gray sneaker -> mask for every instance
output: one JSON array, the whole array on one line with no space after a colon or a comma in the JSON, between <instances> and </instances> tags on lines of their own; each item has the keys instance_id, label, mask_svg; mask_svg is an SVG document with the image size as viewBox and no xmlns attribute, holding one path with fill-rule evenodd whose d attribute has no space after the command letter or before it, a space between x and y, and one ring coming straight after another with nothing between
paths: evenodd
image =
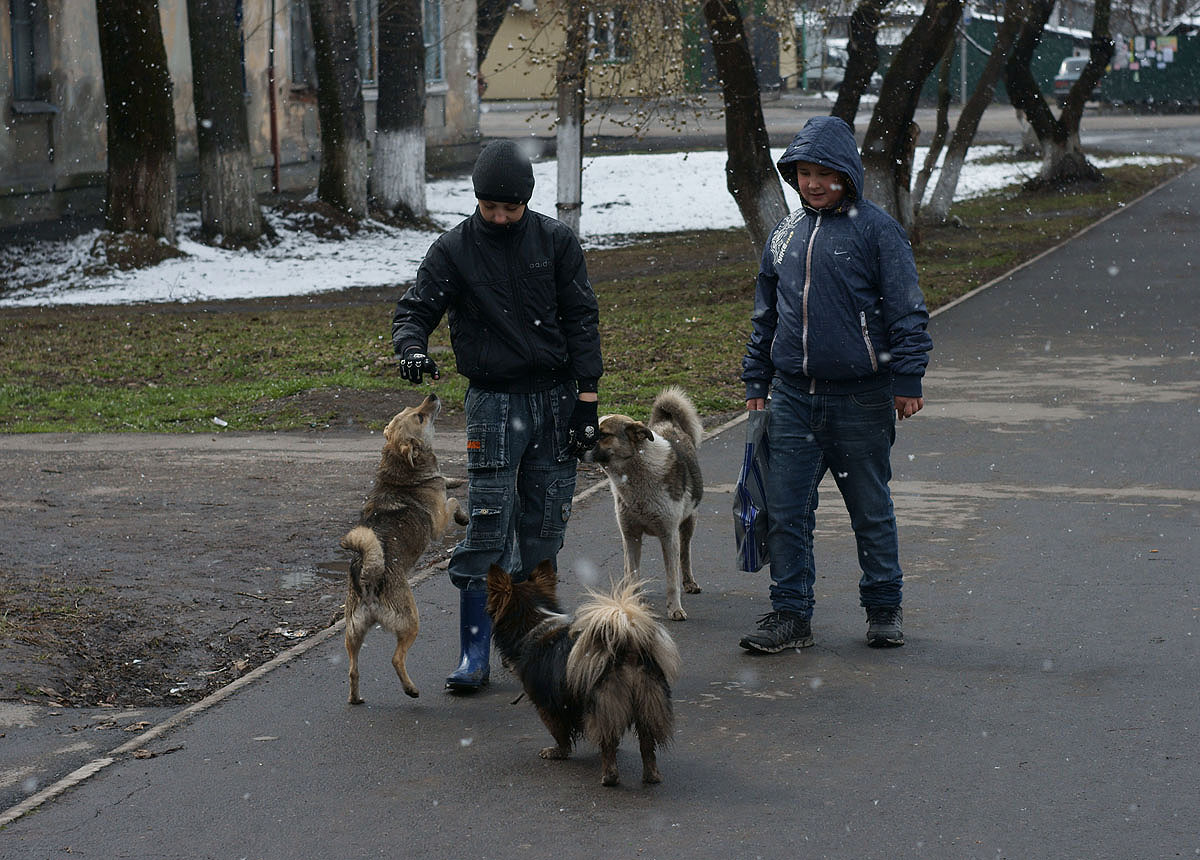
<instances>
[{"instance_id":1,"label":"gray sneaker","mask_svg":"<svg viewBox=\"0 0 1200 860\"><path fill-rule=\"evenodd\" d=\"M794 613L786 611L772 611L758 619L758 631L740 639L740 646L748 651L767 653L777 653L788 648L805 648L813 645L810 621Z\"/></svg>"},{"instance_id":2,"label":"gray sneaker","mask_svg":"<svg viewBox=\"0 0 1200 860\"><path fill-rule=\"evenodd\" d=\"M900 606L879 606L866 608L868 621L867 644L871 647L898 647L904 645L904 638L902 630L902 610Z\"/></svg>"}]
</instances>

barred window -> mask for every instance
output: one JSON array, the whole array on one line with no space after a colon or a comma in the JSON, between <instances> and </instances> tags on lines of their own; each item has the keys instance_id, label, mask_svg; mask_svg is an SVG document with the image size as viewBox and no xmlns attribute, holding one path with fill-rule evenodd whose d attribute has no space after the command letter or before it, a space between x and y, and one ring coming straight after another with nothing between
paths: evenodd
<instances>
[{"instance_id":1,"label":"barred window","mask_svg":"<svg viewBox=\"0 0 1200 860\"><path fill-rule=\"evenodd\" d=\"M590 59L596 62L629 62L632 58L632 28L628 11L624 7L589 13L589 40L592 46Z\"/></svg>"}]
</instances>

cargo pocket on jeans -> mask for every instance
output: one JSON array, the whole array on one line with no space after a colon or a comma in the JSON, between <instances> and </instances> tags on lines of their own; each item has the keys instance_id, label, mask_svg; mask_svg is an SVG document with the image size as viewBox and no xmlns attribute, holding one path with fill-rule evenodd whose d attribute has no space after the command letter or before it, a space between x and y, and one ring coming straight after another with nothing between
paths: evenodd
<instances>
[{"instance_id":1,"label":"cargo pocket on jeans","mask_svg":"<svg viewBox=\"0 0 1200 860\"><path fill-rule=\"evenodd\" d=\"M508 522L508 518L505 514L508 509L508 491L502 488L484 489L469 487L469 525L463 542L464 548L476 550L492 550L501 548L504 544Z\"/></svg>"},{"instance_id":2,"label":"cargo pocket on jeans","mask_svg":"<svg viewBox=\"0 0 1200 860\"><path fill-rule=\"evenodd\" d=\"M469 470L506 468L508 464L508 455L506 437L508 418L508 395L471 388L466 399L467 437L466 445Z\"/></svg>"},{"instance_id":3,"label":"cargo pocket on jeans","mask_svg":"<svg viewBox=\"0 0 1200 860\"><path fill-rule=\"evenodd\" d=\"M561 537L565 534L566 525L570 517L575 481L563 479L551 482L548 486L546 491L542 525L540 537L546 539Z\"/></svg>"}]
</instances>

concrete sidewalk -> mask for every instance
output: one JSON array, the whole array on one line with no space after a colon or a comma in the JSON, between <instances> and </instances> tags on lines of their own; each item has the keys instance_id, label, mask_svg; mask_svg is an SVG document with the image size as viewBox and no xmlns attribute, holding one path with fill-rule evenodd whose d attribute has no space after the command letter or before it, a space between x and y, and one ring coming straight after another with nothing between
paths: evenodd
<instances>
[{"instance_id":1,"label":"concrete sidewalk","mask_svg":"<svg viewBox=\"0 0 1200 860\"><path fill-rule=\"evenodd\" d=\"M513 679L497 668L490 689L472 698L443 695L441 683L456 654L457 595L442 574L417 587L423 629L408 663L423 696L405 698L389 664L389 637L376 630L364 646L363 707L346 706L345 660L339 637L330 635L224 697L93 762L96 774L0 831L0 857L208 858L391 857L732 858L736 857L1157 858L1200 854L1197 692L1200 687L1200 496L1197 338L1200 171L1194 170L1066 244L935 317L926 411L899 427L893 483L906 573L906 647L882 652L865 648L853 544L840 498L827 482L818 519L815 648L767 657L746 655L736 642L767 609L767 575L732 571L731 490L743 447L738 424L706 440L701 453L707 490L694 550L701 595L684 596L690 620L670 625L686 664L675 694L678 737L660 761L666 782L650 789L639 784L636 747L627 740L618 758L626 780L618 789L601 788L597 752L585 743L567 763L539 759L547 735ZM565 601L576 603L584 573L617 574L621 548L606 490L578 502L562 557ZM652 602L662 609L661 561L651 546L646 552Z\"/></svg>"}]
</instances>

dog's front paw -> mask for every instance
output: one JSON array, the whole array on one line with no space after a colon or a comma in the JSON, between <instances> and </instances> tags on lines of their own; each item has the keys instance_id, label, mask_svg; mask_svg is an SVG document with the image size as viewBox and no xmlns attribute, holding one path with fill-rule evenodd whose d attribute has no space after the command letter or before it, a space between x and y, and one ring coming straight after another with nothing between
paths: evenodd
<instances>
[{"instance_id":1,"label":"dog's front paw","mask_svg":"<svg viewBox=\"0 0 1200 860\"><path fill-rule=\"evenodd\" d=\"M702 593L701 587L696 582L692 581L690 582L685 582L683 587L685 592L691 594L697 594Z\"/></svg>"},{"instance_id":2,"label":"dog's front paw","mask_svg":"<svg viewBox=\"0 0 1200 860\"><path fill-rule=\"evenodd\" d=\"M539 753L540 757L544 759L557 760L567 759L569 755L569 750L557 746L543 748Z\"/></svg>"},{"instance_id":3,"label":"dog's front paw","mask_svg":"<svg viewBox=\"0 0 1200 860\"><path fill-rule=\"evenodd\" d=\"M357 705L362 704L366 701L360 696L352 695L348 699L348 703L352 705Z\"/></svg>"},{"instance_id":4,"label":"dog's front paw","mask_svg":"<svg viewBox=\"0 0 1200 860\"><path fill-rule=\"evenodd\" d=\"M687 620L687 615L681 606L677 608L672 609L669 614L670 619L676 621L682 621Z\"/></svg>"},{"instance_id":5,"label":"dog's front paw","mask_svg":"<svg viewBox=\"0 0 1200 860\"><path fill-rule=\"evenodd\" d=\"M642 779L643 783L648 784L659 784L663 781L660 773L656 767L652 767L644 769Z\"/></svg>"},{"instance_id":6,"label":"dog's front paw","mask_svg":"<svg viewBox=\"0 0 1200 860\"><path fill-rule=\"evenodd\" d=\"M604 769L602 776L602 786L611 787L619 785L619 774L616 768Z\"/></svg>"},{"instance_id":7,"label":"dog's front paw","mask_svg":"<svg viewBox=\"0 0 1200 860\"><path fill-rule=\"evenodd\" d=\"M414 688L405 688L405 693L410 697L414 698L418 698L420 694L418 688L412 687Z\"/></svg>"}]
</instances>

